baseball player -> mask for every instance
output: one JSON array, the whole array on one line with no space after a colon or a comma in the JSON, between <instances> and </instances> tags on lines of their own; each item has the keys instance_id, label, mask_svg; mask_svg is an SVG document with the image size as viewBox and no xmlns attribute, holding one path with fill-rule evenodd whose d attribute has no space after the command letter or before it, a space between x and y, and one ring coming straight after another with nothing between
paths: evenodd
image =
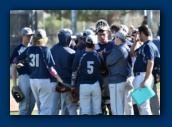
<instances>
[{"instance_id":1,"label":"baseball player","mask_svg":"<svg viewBox=\"0 0 172 127\"><path fill-rule=\"evenodd\" d=\"M127 72L128 70L128 75L126 83L125 94L125 114L128 115L134 115L132 99L131 95L130 95L134 88L132 83L134 78L133 72L133 68L132 70L135 61L135 57L130 57L129 55L128 60L128 65ZM110 29L111 29L112 36L114 41L115 41L115 35L118 31L122 30L128 34L128 27L124 25L117 24L113 24ZM128 39L130 38L126 38L125 40L125 44L128 46L127 51L130 52L130 49L132 45L132 44Z\"/></svg>"},{"instance_id":2,"label":"baseball player","mask_svg":"<svg viewBox=\"0 0 172 127\"><path fill-rule=\"evenodd\" d=\"M82 54L84 52L85 52L86 45L85 42L86 44L85 40L88 35L93 35L94 33L92 30L88 29L87 29L83 31L83 36L81 37L82 43L81 41L76 50L76 56Z\"/></svg>"},{"instance_id":3,"label":"baseball player","mask_svg":"<svg viewBox=\"0 0 172 127\"><path fill-rule=\"evenodd\" d=\"M16 86L17 84L17 75L16 70L18 73L18 85L20 89L23 93L25 97L24 98L20 103L19 101L19 115L31 115L35 104L35 100L33 94L31 90L29 78L30 71L29 70L29 65L26 60L20 61L24 66L25 67L19 68L15 68L17 67L13 64L13 59L18 56L23 52L25 51L28 46L29 46L32 39L32 36L33 34L31 29L27 27L25 27L21 30L22 42L22 43L17 46L13 51L10 60L10 64L12 64L12 72L13 86Z\"/></svg>"},{"instance_id":4,"label":"baseball player","mask_svg":"<svg viewBox=\"0 0 172 127\"><path fill-rule=\"evenodd\" d=\"M136 56L136 60L134 66L134 71L135 77L133 83L135 89L137 89L139 87L145 87L145 84L150 85L152 88L154 81L154 79L152 73L155 58L158 57L159 53L157 48L153 42L151 40L151 36L152 34L150 29L147 25L143 25L139 27L138 30L135 40L136 40L133 45L131 49L130 54L132 56ZM140 115L152 115L152 112L151 112L149 100L148 100L141 104L140 107L140 111L139 109ZM139 40L140 40L145 43L141 46L142 47L137 48L139 44Z\"/></svg>"},{"instance_id":5,"label":"baseball player","mask_svg":"<svg viewBox=\"0 0 172 127\"><path fill-rule=\"evenodd\" d=\"M98 38L98 43L95 48L95 49L104 60L105 62L108 55L108 53L109 55L114 46L113 41L109 41L108 38L108 37L110 30L108 23L105 20L101 19L96 22L96 34ZM108 108L109 112L110 116L111 115L110 102L110 98L108 86L109 82L108 81L108 68L106 72L106 73L103 74L103 81L99 81L102 83L103 83L103 89L104 89L102 93L103 93L102 96L102 112L105 116L107 114L106 107ZM101 75L100 78L102 78Z\"/></svg>"},{"instance_id":6,"label":"baseball player","mask_svg":"<svg viewBox=\"0 0 172 127\"><path fill-rule=\"evenodd\" d=\"M31 89L32 89L37 105L39 111L39 115L50 115L51 111L51 109L50 105L52 101L52 94L50 80L50 74L54 76L58 82L63 82L59 76L58 75L56 71L53 67L54 66L54 62L52 58L51 52L49 48L45 46L48 40L45 30L41 29L38 29L35 34L33 40L33 46L32 46L28 48L19 56L15 58L13 62L18 65L18 61L22 60L26 58L28 59L29 67L31 71L30 76Z\"/></svg>"},{"instance_id":7,"label":"baseball player","mask_svg":"<svg viewBox=\"0 0 172 127\"><path fill-rule=\"evenodd\" d=\"M75 51L69 47L70 42L72 38L72 36L69 29L62 29L59 33L58 35L59 43L55 45L51 48L52 55L54 59L55 63L55 64L54 68L58 71L59 75L62 79L64 83L70 87L71 85L71 84L72 66L74 57L75 55ZM64 109L65 104L69 113L69 115L77 115L76 108L76 104L70 102L69 96L68 92L63 93L53 92L54 94L53 101L54 103L52 107L52 114L56 114L59 109L59 104L60 98L61 96L61 103L62 115L66 115ZM53 86L56 86L57 82L57 80L53 77L52 76L51 81Z\"/></svg>"},{"instance_id":8,"label":"baseball player","mask_svg":"<svg viewBox=\"0 0 172 127\"><path fill-rule=\"evenodd\" d=\"M103 62L101 58L98 54L94 52L95 46L97 43L97 37L94 35L88 35L86 38L86 49L84 53L79 55L80 56L75 57L73 65L72 82L72 87L75 87L75 82L77 74L78 74L78 78L80 85L80 92L79 94L80 98L80 102L81 114L84 115L89 115L91 114L98 115L102 113L101 108L101 91L100 87L99 78L98 76L100 72L100 68L103 72L104 70Z\"/></svg>"},{"instance_id":9,"label":"baseball player","mask_svg":"<svg viewBox=\"0 0 172 127\"><path fill-rule=\"evenodd\" d=\"M115 35L115 41L114 41L116 46L114 48L112 52L107 56L106 63L108 65L109 69L109 85L110 97L110 101L112 113L114 115L124 115L124 98L125 94L126 82L128 74L127 70L128 64L128 59L129 53L127 50L127 48L129 48L125 43L126 36L126 32L122 31L118 31Z\"/></svg>"}]
</instances>

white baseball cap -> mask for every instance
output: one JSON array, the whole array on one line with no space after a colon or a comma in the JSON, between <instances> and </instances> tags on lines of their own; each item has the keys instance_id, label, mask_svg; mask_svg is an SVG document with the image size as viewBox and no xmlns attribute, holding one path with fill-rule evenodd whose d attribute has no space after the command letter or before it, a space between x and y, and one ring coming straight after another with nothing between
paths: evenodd
<instances>
[{"instance_id":1,"label":"white baseball cap","mask_svg":"<svg viewBox=\"0 0 172 127\"><path fill-rule=\"evenodd\" d=\"M88 35L86 38L86 43L93 44L97 44L98 43L97 36L95 35Z\"/></svg>"},{"instance_id":2,"label":"white baseball cap","mask_svg":"<svg viewBox=\"0 0 172 127\"><path fill-rule=\"evenodd\" d=\"M114 35L119 38L125 40L127 35L127 33L121 30L119 31L115 34Z\"/></svg>"},{"instance_id":3,"label":"white baseball cap","mask_svg":"<svg viewBox=\"0 0 172 127\"><path fill-rule=\"evenodd\" d=\"M22 28L21 33L21 35L33 35L33 33L31 29L32 28L27 27L23 27L25 28Z\"/></svg>"}]
</instances>

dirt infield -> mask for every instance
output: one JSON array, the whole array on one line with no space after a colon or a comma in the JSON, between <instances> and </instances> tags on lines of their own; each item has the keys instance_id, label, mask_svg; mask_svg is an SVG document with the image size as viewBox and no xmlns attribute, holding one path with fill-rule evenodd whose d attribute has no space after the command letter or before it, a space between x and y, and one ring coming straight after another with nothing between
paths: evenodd
<instances>
[{"instance_id":1,"label":"dirt infield","mask_svg":"<svg viewBox=\"0 0 172 127\"><path fill-rule=\"evenodd\" d=\"M18 111L18 104L14 99L10 93L10 111ZM159 104L160 102L160 91L157 91L159 100ZM37 110L37 107L36 104L34 110Z\"/></svg>"}]
</instances>

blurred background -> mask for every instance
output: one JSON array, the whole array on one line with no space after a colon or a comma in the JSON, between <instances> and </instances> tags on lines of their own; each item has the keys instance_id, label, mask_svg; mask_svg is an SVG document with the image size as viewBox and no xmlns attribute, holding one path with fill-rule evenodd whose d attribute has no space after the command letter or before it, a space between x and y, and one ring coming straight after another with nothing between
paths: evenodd
<instances>
[{"instance_id":1,"label":"blurred background","mask_svg":"<svg viewBox=\"0 0 172 127\"><path fill-rule=\"evenodd\" d=\"M49 38L48 43L48 47L52 47L52 45L56 44L58 41L57 35L60 30L61 29L66 28L70 28L73 32L73 34L80 32L82 32L86 29L92 27L94 28L95 26L96 21L100 19L105 19L109 24L109 26L114 23L122 24L127 25L129 29L132 24L135 28L137 27L144 23L148 24L151 29L152 29L153 37L155 38L157 37L160 24L160 10L11 10L10 13L10 55L15 46L19 44L21 40L20 31L23 27L31 27L34 32L37 28L42 28L46 30L48 38ZM160 30L159 33L160 35Z\"/></svg>"}]
</instances>

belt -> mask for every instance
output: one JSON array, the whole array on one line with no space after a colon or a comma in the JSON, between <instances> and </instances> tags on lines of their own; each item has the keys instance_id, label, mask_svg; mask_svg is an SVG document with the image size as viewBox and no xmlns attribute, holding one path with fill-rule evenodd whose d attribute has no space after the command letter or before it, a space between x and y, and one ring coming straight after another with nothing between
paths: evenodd
<instances>
[{"instance_id":1,"label":"belt","mask_svg":"<svg viewBox=\"0 0 172 127\"><path fill-rule=\"evenodd\" d=\"M142 73L146 73L144 72L138 72L134 73L134 76L137 76L141 74Z\"/></svg>"},{"instance_id":2,"label":"belt","mask_svg":"<svg viewBox=\"0 0 172 127\"><path fill-rule=\"evenodd\" d=\"M24 75L30 75L28 74L19 74L19 76Z\"/></svg>"}]
</instances>

